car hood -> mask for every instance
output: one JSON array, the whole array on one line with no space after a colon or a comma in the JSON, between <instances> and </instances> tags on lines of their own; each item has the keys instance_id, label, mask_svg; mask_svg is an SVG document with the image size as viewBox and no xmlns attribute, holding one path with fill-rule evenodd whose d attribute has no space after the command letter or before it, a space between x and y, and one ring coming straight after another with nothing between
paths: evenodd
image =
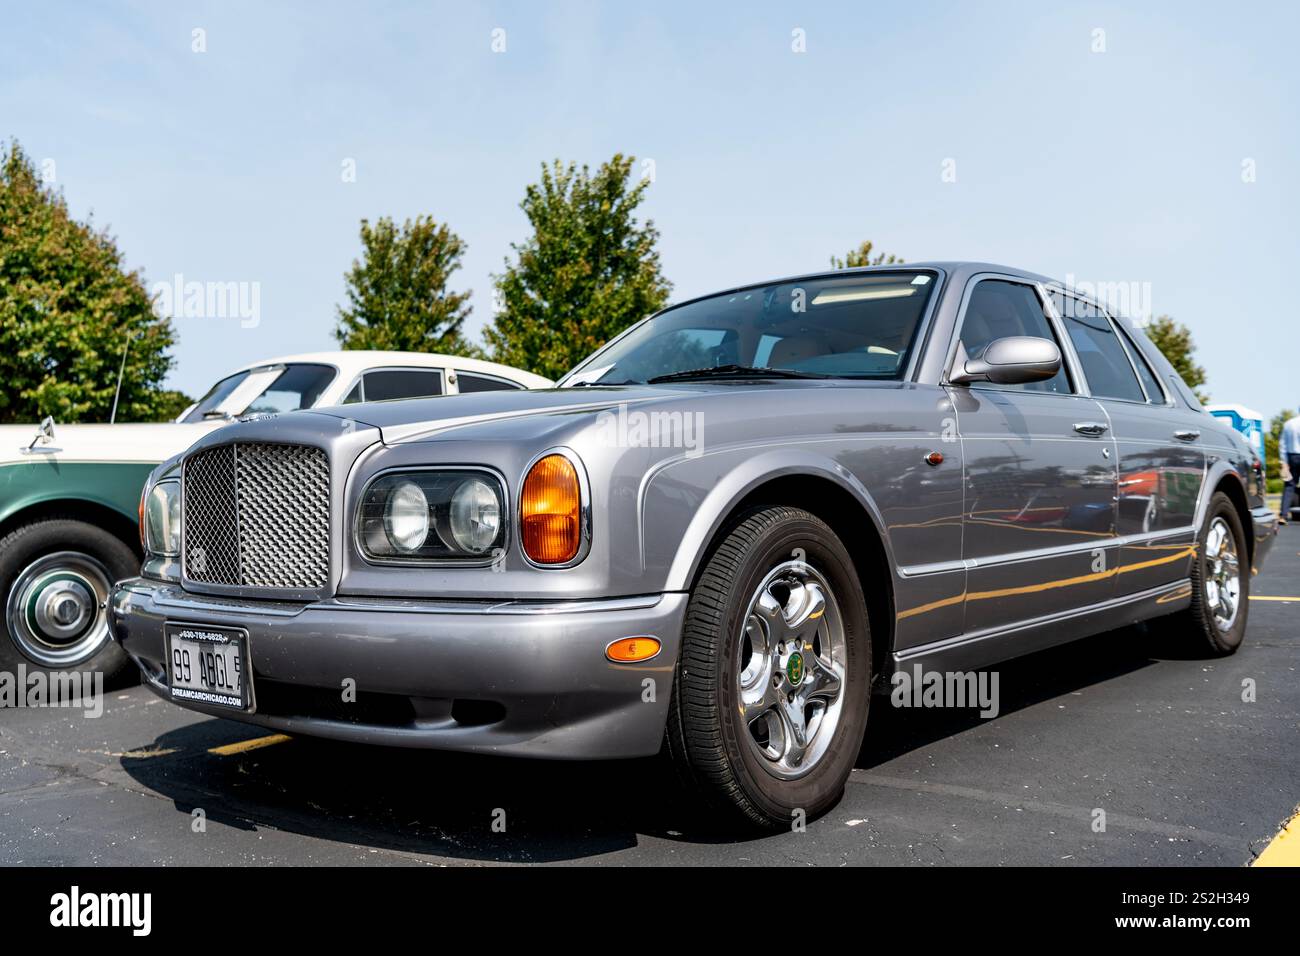
<instances>
[{"instance_id":1,"label":"car hood","mask_svg":"<svg viewBox=\"0 0 1300 956\"><path fill-rule=\"evenodd\" d=\"M0 425L0 462L29 461L35 459L86 462L129 462L158 463L182 451L199 438L220 426L221 421L206 423L181 424L177 423L87 424L55 424L53 442L37 443L33 451L27 450L37 432L37 425Z\"/></svg>"},{"instance_id":2,"label":"car hood","mask_svg":"<svg viewBox=\"0 0 1300 956\"><path fill-rule=\"evenodd\" d=\"M315 409L313 413L330 415L380 429L385 444L446 439L533 437L576 424L580 421L613 409L700 408L719 405L778 408L784 397L840 387L900 389L899 382L838 382L830 380L747 381L571 388L483 393Z\"/></svg>"}]
</instances>

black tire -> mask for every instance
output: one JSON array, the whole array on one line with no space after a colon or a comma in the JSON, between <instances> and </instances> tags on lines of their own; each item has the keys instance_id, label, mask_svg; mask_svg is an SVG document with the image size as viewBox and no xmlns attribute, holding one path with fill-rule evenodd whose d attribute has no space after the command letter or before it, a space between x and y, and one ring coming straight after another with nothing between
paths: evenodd
<instances>
[{"instance_id":1,"label":"black tire","mask_svg":"<svg viewBox=\"0 0 1300 956\"><path fill-rule=\"evenodd\" d=\"M871 638L863 592L850 554L825 522L801 509L781 505L740 515L707 561L688 603L666 732L666 749L690 795L725 823L777 829L821 814L838 802L861 747L870 702L871 670ZM846 662L838 716L822 752L805 775L787 780L776 775L744 737L751 732L740 712L737 673L745 650L741 646L750 600L774 571L800 552L831 588L843 637L840 643Z\"/></svg>"},{"instance_id":2,"label":"black tire","mask_svg":"<svg viewBox=\"0 0 1300 956\"><path fill-rule=\"evenodd\" d=\"M73 518L49 517L19 526L0 539L0 668L12 672L21 663L28 672L100 672L107 684L124 674L130 666L130 659L118 645L110 639L94 644L91 654L57 664L42 663L15 635L10 620L11 601L18 602L25 572L36 563L59 554L75 554L100 569L108 584L138 574L141 560L128 545L106 530Z\"/></svg>"},{"instance_id":3,"label":"black tire","mask_svg":"<svg viewBox=\"0 0 1300 956\"><path fill-rule=\"evenodd\" d=\"M1240 517L1231 499L1222 492L1216 492L1211 499L1197 544L1197 551L1193 560L1191 576L1192 591L1190 607L1172 619L1181 629L1188 628L1195 632L1198 641L1205 641L1213 654L1220 656L1232 655L1240 646L1246 630L1249 606L1250 568L1246 538ZM1235 615L1230 626L1225 628L1216 620L1210 586L1214 582L1213 562L1207 552L1210 537L1217 521L1221 521L1231 535L1238 560L1237 564L1238 596Z\"/></svg>"}]
</instances>

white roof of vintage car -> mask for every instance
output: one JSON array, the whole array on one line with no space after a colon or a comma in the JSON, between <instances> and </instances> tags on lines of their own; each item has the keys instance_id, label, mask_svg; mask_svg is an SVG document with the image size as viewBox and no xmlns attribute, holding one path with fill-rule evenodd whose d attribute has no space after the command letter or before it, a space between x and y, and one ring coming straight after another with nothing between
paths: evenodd
<instances>
[{"instance_id":1,"label":"white roof of vintage car","mask_svg":"<svg viewBox=\"0 0 1300 956\"><path fill-rule=\"evenodd\" d=\"M332 365L349 378L369 369L389 366L445 368L509 378L532 388L543 388L554 384L548 379L517 368L493 362L444 354L401 351L361 350L338 350L295 354L265 359L233 369L225 377L247 370L292 363L309 363Z\"/></svg>"}]
</instances>

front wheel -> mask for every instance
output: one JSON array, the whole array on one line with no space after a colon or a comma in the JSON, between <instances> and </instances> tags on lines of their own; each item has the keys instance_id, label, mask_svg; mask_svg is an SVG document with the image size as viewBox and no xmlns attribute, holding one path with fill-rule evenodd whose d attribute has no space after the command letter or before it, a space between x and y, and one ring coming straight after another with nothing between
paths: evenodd
<instances>
[{"instance_id":1,"label":"front wheel","mask_svg":"<svg viewBox=\"0 0 1300 956\"><path fill-rule=\"evenodd\" d=\"M872 655L864 595L850 555L834 532L816 516L794 507L773 507L750 513L737 522L708 560L688 604L667 729L667 748L689 788L704 802L734 820L765 827L778 827L821 814L839 799L862 743L870 697Z\"/></svg>"},{"instance_id":2,"label":"front wheel","mask_svg":"<svg viewBox=\"0 0 1300 956\"><path fill-rule=\"evenodd\" d=\"M106 682L123 672L130 660L110 638L107 606L113 582L137 573L139 562L133 551L113 534L75 519L50 518L20 526L0 540L0 597L4 603L4 633L0 635L0 667L12 671L20 662L29 670L103 672Z\"/></svg>"}]
</instances>

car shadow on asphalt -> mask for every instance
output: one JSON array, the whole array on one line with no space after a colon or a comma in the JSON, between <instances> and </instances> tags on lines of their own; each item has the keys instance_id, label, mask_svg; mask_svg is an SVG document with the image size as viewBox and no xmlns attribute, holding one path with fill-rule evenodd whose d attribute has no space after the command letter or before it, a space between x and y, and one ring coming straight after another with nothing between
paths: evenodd
<instances>
[{"instance_id":1,"label":"car shadow on asphalt","mask_svg":"<svg viewBox=\"0 0 1300 956\"><path fill-rule=\"evenodd\" d=\"M873 696L867 732L855 767L869 770L927 745L1044 702L1065 697L1080 690L1116 679L1163 661L1207 659L1209 653L1162 621L1122 628L998 664L984 670L999 673L996 716L982 717L979 706L955 707L894 706L889 685Z\"/></svg>"},{"instance_id":2,"label":"car shadow on asphalt","mask_svg":"<svg viewBox=\"0 0 1300 956\"><path fill-rule=\"evenodd\" d=\"M699 817L680 803L664 759L590 762L556 762L366 746L301 738L225 756L211 749L264 736L269 732L234 721L202 720L165 733L138 749L167 755L120 759L125 771L142 786L169 799L187 816L200 807L210 822L245 830L265 828L407 855L414 862L429 856L475 861L510 863L578 861L634 847L642 836L701 844L733 843L762 838L700 828ZM1178 647L1140 625L1037 654L1000 666L1000 717L1179 655ZM873 767L983 722L976 710L897 709L878 694L857 768Z\"/></svg>"}]
</instances>

